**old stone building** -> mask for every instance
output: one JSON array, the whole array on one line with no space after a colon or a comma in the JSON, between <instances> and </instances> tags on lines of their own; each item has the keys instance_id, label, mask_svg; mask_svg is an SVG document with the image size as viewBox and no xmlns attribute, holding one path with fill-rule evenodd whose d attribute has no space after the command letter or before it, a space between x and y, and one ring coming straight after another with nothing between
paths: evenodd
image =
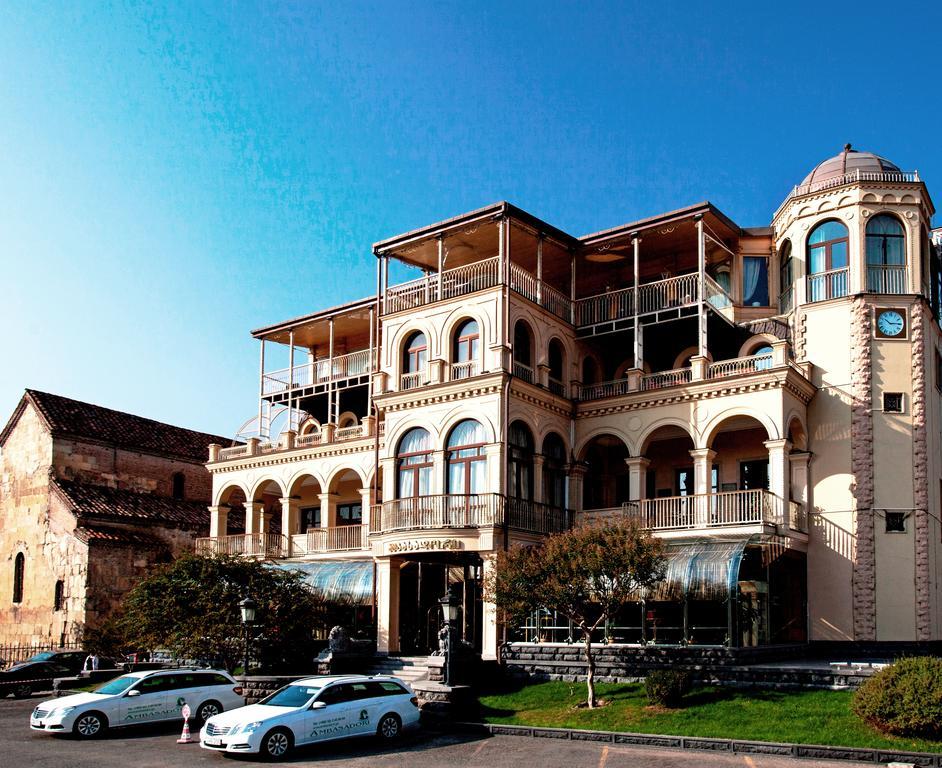
<instances>
[{"instance_id":1,"label":"old stone building","mask_svg":"<svg viewBox=\"0 0 942 768\"><path fill-rule=\"evenodd\" d=\"M0 434L0 644L59 644L80 639L83 628L104 619L152 564L192 547L192 539L207 532L206 507L211 498L211 478L202 464L207 446L221 438L51 394L28 389Z\"/></svg>"}]
</instances>

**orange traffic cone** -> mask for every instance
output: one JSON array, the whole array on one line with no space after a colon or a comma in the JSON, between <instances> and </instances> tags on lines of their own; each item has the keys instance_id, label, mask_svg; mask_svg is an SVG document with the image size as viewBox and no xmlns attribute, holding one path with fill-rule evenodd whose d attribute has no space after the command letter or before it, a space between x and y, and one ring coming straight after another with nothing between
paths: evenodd
<instances>
[{"instance_id":1,"label":"orange traffic cone","mask_svg":"<svg viewBox=\"0 0 942 768\"><path fill-rule=\"evenodd\" d=\"M183 730L181 736L177 741L178 744L182 744L193 743L193 739L191 737L188 721L190 713L189 706L184 703L183 712L184 721Z\"/></svg>"}]
</instances>

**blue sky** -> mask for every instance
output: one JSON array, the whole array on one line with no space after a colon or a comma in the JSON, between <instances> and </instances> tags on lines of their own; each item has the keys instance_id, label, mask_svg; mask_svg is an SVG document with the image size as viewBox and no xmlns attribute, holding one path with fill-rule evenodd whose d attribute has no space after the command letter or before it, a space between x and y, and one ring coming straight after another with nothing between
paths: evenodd
<instances>
[{"instance_id":1,"label":"blue sky","mask_svg":"<svg viewBox=\"0 0 942 768\"><path fill-rule=\"evenodd\" d=\"M940 3L905 10L861 3L450 3L194 3L48 3L7 1L0 8L0 270L5 291L0 307L5 349L0 374L0 422L30 386L209 431L231 435L256 409L257 348L249 329L370 294L376 282L371 242L504 198L577 235L709 198L742 226L765 226L784 195L812 166L850 141L921 173L932 191L942 190L938 34L942 21Z\"/></svg>"}]
</instances>

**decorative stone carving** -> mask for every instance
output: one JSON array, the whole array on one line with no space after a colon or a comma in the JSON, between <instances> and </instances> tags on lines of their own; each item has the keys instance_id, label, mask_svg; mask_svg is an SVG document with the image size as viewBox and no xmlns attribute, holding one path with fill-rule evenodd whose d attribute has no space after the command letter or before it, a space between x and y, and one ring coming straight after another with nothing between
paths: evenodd
<instances>
[{"instance_id":1,"label":"decorative stone carving","mask_svg":"<svg viewBox=\"0 0 942 768\"><path fill-rule=\"evenodd\" d=\"M914 497L916 624L917 641L929 641L931 636L930 547L927 436L926 392L926 367L924 315L921 305L916 304L911 314L912 364L912 418L913 440L913 485Z\"/></svg>"}]
</instances>

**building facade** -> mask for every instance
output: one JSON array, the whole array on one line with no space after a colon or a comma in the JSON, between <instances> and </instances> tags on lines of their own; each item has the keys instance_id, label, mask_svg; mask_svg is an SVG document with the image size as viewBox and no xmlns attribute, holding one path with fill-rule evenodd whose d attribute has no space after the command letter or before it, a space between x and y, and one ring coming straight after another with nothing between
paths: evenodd
<instances>
[{"instance_id":1,"label":"building facade","mask_svg":"<svg viewBox=\"0 0 942 768\"><path fill-rule=\"evenodd\" d=\"M463 584L462 636L490 659L504 637L563 640L570 629L546 614L524 627L499 627L495 607L482 600L481 585L496 552L587 521L624 516L637 519L668 542L668 578L604 630L609 640L628 643L747 646L814 641L926 641L942 639L942 333L942 268L931 225L933 204L919 175L851 147L819 165L790 193L765 227L743 228L707 202L581 237L572 236L505 202L375 243L378 285L370 298L254 331L261 344L258 411L245 446L209 448L213 483L210 536L198 543L201 551L244 553L306 568L312 577L340 571L370 608L380 652L426 652L435 646L439 598L450 583ZM420 278L391 285L388 266L394 261L420 270ZM234 513L245 520L244 531L229 524ZM343 589L323 576L322 589Z\"/></svg>"},{"instance_id":2,"label":"building facade","mask_svg":"<svg viewBox=\"0 0 942 768\"><path fill-rule=\"evenodd\" d=\"M27 390L0 436L0 645L50 646L80 641L84 628L96 626L110 614L133 585L155 564L192 549L194 540L208 532L205 508L211 500L211 479L203 464L207 445L222 439L37 390Z\"/></svg>"}]
</instances>

